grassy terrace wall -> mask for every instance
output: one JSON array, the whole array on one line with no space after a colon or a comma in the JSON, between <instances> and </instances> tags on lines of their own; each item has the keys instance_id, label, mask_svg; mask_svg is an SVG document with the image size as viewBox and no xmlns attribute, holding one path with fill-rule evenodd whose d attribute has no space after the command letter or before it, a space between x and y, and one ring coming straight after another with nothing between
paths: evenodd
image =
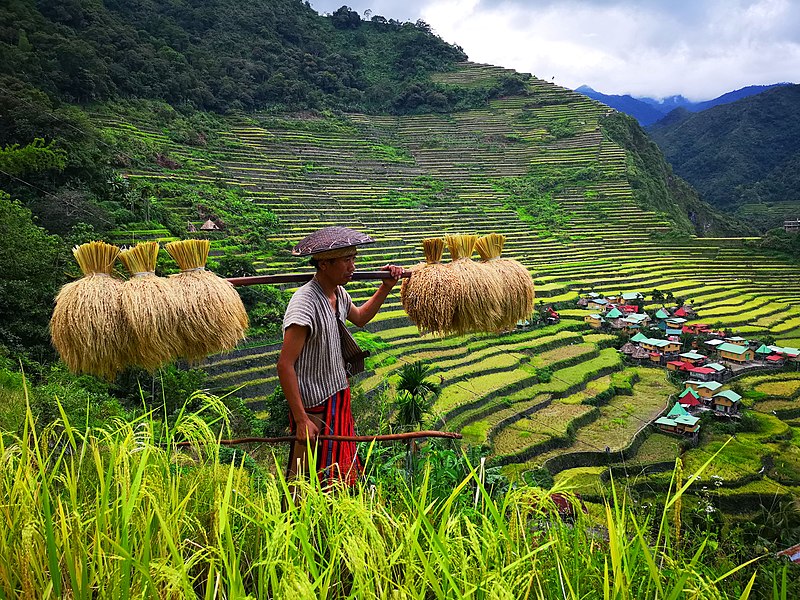
<instances>
[{"instance_id":1,"label":"grassy terrace wall","mask_svg":"<svg viewBox=\"0 0 800 600\"><path fill-rule=\"evenodd\" d=\"M158 181L178 179L239 187L250 202L267 207L281 218L283 230L272 239L285 249L313 230L334 224L358 228L378 241L360 252L359 268L378 268L389 262L410 266L422 259L420 240L448 233L505 233L508 237L504 255L520 260L535 276L539 301L574 301L580 290L610 292L666 290L692 300L704 320L718 321L747 333L772 332L780 339L800 339L800 266L743 247L741 242L676 235L666 217L637 206L627 175L628 161L625 151L604 136L601 122L609 109L578 94L533 78L526 95L495 100L483 109L445 115L389 116L350 114L332 116L250 115L230 118L218 135L223 144L204 158L145 124L105 118L105 127L168 144L172 155L192 167L176 171L132 171L128 177ZM478 335L465 338L420 338L403 314L395 292L369 328L390 345L375 360L381 366L358 379L367 394L388 387L399 365L419 359L430 361L445 390L434 408L439 425L464 430L470 443L489 446L501 462L519 462L521 471L539 465L604 464L596 455L606 447L629 456L646 437L642 424L655 416L675 389L648 373L633 384L632 395L608 394L613 377L628 375L608 341L584 331L582 322L566 319L556 326L501 335ZM240 396L257 405L277 384L274 367L278 348L271 339L262 346L211 359L205 366L216 392L241 387ZM509 205L509 184L545 172L563 173L567 182L537 200L555 214L553 221L541 221L535 210L525 216ZM441 75L441 81L479 82L500 75L502 69L466 63L458 71ZM262 273L297 271L303 267L287 255L256 259ZM347 287L357 302L369 297L376 284L354 283ZM118 241L166 235L158 231L119 231ZM172 210L192 221L192 206L176 199ZM549 366L553 378L544 384L536 373ZM581 453L571 460L556 457L569 453ZM214 244L218 252L224 248L224 238Z\"/></svg>"}]
</instances>

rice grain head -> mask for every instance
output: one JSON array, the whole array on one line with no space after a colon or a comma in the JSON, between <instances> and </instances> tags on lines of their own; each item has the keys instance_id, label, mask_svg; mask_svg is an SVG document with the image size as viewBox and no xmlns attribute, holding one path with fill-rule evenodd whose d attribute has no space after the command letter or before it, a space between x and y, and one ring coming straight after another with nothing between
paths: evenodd
<instances>
[{"instance_id":1,"label":"rice grain head","mask_svg":"<svg viewBox=\"0 0 800 600\"><path fill-rule=\"evenodd\" d=\"M159 249L158 243L154 241L140 243L133 248L123 250L120 255L120 259L132 277L122 285L121 299L131 331L131 343L129 347L129 358L131 362L151 372L177 357L181 345L177 334L181 298L177 295L175 287L165 278L156 276L155 270Z\"/></svg>"},{"instance_id":2,"label":"rice grain head","mask_svg":"<svg viewBox=\"0 0 800 600\"><path fill-rule=\"evenodd\" d=\"M84 275L81 279L68 283L61 288L55 300L55 308L50 322L51 340L63 361L72 372L77 374L88 373L112 381L126 365L130 332L121 301L122 281L111 275L114 263L120 252L119 248L101 241L93 241L73 248L73 253Z\"/></svg>"},{"instance_id":3,"label":"rice grain head","mask_svg":"<svg viewBox=\"0 0 800 600\"><path fill-rule=\"evenodd\" d=\"M448 265L453 274L460 282L460 295L455 303L456 307L453 319L452 329L455 333L462 334L477 332L497 332L502 322L502 315L498 296L501 292L493 281L485 277L485 267L470 260L479 236L473 235L446 236L446 241L453 261Z\"/></svg>"},{"instance_id":4,"label":"rice grain head","mask_svg":"<svg viewBox=\"0 0 800 600\"><path fill-rule=\"evenodd\" d=\"M170 278L180 302L178 331L180 335L180 355L192 362L197 362L210 354L231 350L244 338L249 323L247 313L237 292L229 282L206 270L205 266L210 248L210 241L200 239L190 239L168 243L165 248L181 269L181 273Z\"/></svg>"},{"instance_id":5,"label":"rice grain head","mask_svg":"<svg viewBox=\"0 0 800 600\"><path fill-rule=\"evenodd\" d=\"M484 262L485 269L493 271L492 278L502 291L500 297L500 312L502 316L498 324L500 329L507 329L512 328L521 320L528 319L533 311L535 298L535 290L533 280L529 271L520 263L513 259L502 259L501 254L506 240L505 236L498 234L490 234L477 241L476 246Z\"/></svg>"},{"instance_id":6,"label":"rice grain head","mask_svg":"<svg viewBox=\"0 0 800 600\"><path fill-rule=\"evenodd\" d=\"M411 268L412 276L401 283L401 302L411 321L416 325L421 333L445 334L451 331L456 298L460 295L460 282L448 267L440 263L444 247L444 240L440 238L430 238L423 240L425 262Z\"/></svg>"}]
</instances>

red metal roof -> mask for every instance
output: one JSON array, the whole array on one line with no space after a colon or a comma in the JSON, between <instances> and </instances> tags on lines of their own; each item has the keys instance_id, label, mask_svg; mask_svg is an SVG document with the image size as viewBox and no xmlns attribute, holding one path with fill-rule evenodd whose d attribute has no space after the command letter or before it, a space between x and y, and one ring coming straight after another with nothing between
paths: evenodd
<instances>
[{"instance_id":1,"label":"red metal roof","mask_svg":"<svg viewBox=\"0 0 800 600\"><path fill-rule=\"evenodd\" d=\"M767 357L766 356L766 360L774 362L776 362L784 359L781 355L774 354Z\"/></svg>"},{"instance_id":2,"label":"red metal roof","mask_svg":"<svg viewBox=\"0 0 800 600\"><path fill-rule=\"evenodd\" d=\"M687 313L683 307L680 307L679 309L674 312L672 316L675 317L684 317L688 314Z\"/></svg>"},{"instance_id":3,"label":"red metal roof","mask_svg":"<svg viewBox=\"0 0 800 600\"><path fill-rule=\"evenodd\" d=\"M675 366L678 370L687 370L688 364L683 361L668 361L667 365L671 365Z\"/></svg>"},{"instance_id":4,"label":"red metal roof","mask_svg":"<svg viewBox=\"0 0 800 600\"><path fill-rule=\"evenodd\" d=\"M706 367L693 367L688 369L689 372L703 374L712 374L716 372L714 369Z\"/></svg>"}]
</instances>

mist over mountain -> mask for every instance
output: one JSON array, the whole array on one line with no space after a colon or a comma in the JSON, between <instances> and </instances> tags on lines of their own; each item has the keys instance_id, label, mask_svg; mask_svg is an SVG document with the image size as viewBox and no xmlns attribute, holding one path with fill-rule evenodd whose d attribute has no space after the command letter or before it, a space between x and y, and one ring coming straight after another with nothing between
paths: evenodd
<instances>
[{"instance_id":1,"label":"mist over mountain","mask_svg":"<svg viewBox=\"0 0 800 600\"><path fill-rule=\"evenodd\" d=\"M699 112L716 106L733 102L737 100L761 93L774 87L792 85L788 83L776 83L769 85L753 85L729 92L710 100L699 102L693 102L681 95L674 95L660 100L647 97L635 97L628 95L610 95L599 92L586 85L580 86L576 91L636 118L642 126L647 127L659 121L672 111L678 109L684 109L690 112Z\"/></svg>"}]
</instances>

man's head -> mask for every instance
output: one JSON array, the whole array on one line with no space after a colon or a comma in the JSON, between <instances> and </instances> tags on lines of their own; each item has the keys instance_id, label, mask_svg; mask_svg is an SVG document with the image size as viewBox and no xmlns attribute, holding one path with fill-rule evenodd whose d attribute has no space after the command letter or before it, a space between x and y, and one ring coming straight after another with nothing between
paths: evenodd
<instances>
[{"instance_id":1,"label":"man's head","mask_svg":"<svg viewBox=\"0 0 800 600\"><path fill-rule=\"evenodd\" d=\"M343 285L349 282L355 269L355 260L357 253L357 248L353 246L346 247L322 252L312 255L311 264L316 268L318 276L321 276L338 285Z\"/></svg>"}]
</instances>

